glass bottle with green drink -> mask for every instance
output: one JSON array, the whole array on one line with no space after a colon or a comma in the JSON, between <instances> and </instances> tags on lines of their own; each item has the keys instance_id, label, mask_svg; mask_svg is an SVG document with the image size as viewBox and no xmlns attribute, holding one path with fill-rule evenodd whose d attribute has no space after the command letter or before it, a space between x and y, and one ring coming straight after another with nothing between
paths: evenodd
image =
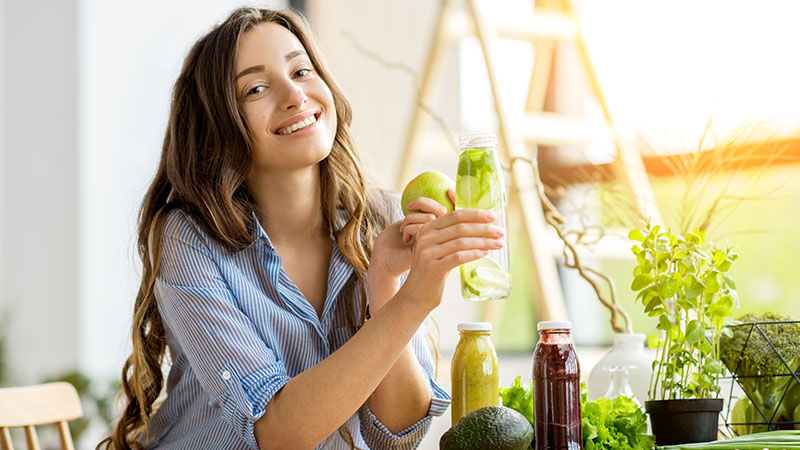
<instances>
[{"instance_id":1,"label":"glass bottle with green drink","mask_svg":"<svg viewBox=\"0 0 800 450\"><path fill-rule=\"evenodd\" d=\"M456 208L489 210L494 212L497 217L496 225L502 227L507 232L506 217L507 199L506 190L496 151L497 140L494 134L480 134L459 137L459 160L456 184ZM489 251L488 255L478 260L460 266L461 290L464 300L476 301L507 298L511 293L511 280L507 240L502 248Z\"/></svg>"},{"instance_id":2,"label":"glass bottle with green drink","mask_svg":"<svg viewBox=\"0 0 800 450\"><path fill-rule=\"evenodd\" d=\"M473 411L486 406L494 406L499 404L499 371L497 355L491 339L492 324L485 322L468 322L458 324L459 338L451 363L451 384L452 388L451 423L455 424L459 419Z\"/></svg>"}]
</instances>

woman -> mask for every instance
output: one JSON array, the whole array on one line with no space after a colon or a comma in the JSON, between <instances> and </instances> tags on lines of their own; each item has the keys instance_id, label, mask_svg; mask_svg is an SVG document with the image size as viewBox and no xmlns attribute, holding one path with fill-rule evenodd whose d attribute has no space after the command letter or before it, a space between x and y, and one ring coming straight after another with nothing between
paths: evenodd
<instances>
[{"instance_id":1,"label":"woman","mask_svg":"<svg viewBox=\"0 0 800 450\"><path fill-rule=\"evenodd\" d=\"M134 311L133 351L123 367L123 387L128 403L114 432L98 447L212 449L414 448L430 426L431 417L444 413L450 398L432 381L432 360L424 342L427 315L440 303L448 271L501 246L502 231L487 211L461 210L449 213L434 201L420 197L408 206L420 211L401 220L397 198L368 187L349 132L351 109L321 59L305 22L293 13L242 8L193 45L176 83L160 165L141 208L138 240L144 272ZM164 384L161 368L168 348L171 364L164 403L154 406Z\"/></svg>"}]
</instances>

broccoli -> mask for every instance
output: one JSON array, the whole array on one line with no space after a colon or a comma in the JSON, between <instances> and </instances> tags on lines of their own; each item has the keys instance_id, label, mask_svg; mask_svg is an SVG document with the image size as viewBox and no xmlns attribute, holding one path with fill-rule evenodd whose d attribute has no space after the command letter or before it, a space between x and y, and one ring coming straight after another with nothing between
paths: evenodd
<instances>
[{"instance_id":1,"label":"broccoli","mask_svg":"<svg viewBox=\"0 0 800 450\"><path fill-rule=\"evenodd\" d=\"M796 410L800 411L800 385L791 374L800 364L800 323L765 323L759 324L767 339L750 322L783 322L792 320L787 317L772 313L762 314L746 314L739 319L740 325L731 326L732 335L723 336L720 341L720 353L722 361L732 373L737 375L739 383L748 396L753 407L760 411L764 417L754 410L748 414L748 422L768 423L793 422ZM751 430L762 431L764 427L750 427ZM788 369L777 353L788 363Z\"/></svg>"}]
</instances>

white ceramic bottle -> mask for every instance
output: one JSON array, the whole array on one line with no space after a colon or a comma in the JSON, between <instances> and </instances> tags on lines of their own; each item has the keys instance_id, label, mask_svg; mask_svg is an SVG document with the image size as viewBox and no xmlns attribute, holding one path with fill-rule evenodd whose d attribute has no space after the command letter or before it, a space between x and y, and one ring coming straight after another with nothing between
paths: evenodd
<instances>
[{"instance_id":1,"label":"white ceramic bottle","mask_svg":"<svg viewBox=\"0 0 800 450\"><path fill-rule=\"evenodd\" d=\"M610 382L610 367L628 367L629 384L638 401L642 403L648 399L647 395L652 368L653 357L646 352L644 346L645 335L638 333L616 333L614 337L614 346L607 354L603 356L591 370L588 380L588 399L592 400L602 396L609 390Z\"/></svg>"}]
</instances>

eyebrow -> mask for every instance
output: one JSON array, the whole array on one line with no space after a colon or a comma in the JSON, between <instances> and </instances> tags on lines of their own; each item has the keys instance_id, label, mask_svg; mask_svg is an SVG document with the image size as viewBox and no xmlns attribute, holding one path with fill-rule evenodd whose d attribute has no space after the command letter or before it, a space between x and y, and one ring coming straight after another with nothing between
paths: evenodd
<instances>
[{"instance_id":1,"label":"eyebrow","mask_svg":"<svg viewBox=\"0 0 800 450\"><path fill-rule=\"evenodd\" d=\"M264 65L256 65L243 70L238 74L236 75L235 80L237 80L243 76L254 73L266 70ZM294 50L288 53L284 57L287 62L298 56L307 55L307 53L303 50Z\"/></svg>"}]
</instances>

